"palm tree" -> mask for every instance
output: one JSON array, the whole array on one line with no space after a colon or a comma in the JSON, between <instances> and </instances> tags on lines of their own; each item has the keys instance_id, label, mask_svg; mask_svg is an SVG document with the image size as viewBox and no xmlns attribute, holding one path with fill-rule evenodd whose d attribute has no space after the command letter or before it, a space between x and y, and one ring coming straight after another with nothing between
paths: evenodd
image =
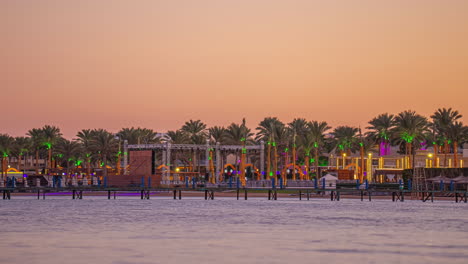
<instances>
[{"instance_id":1,"label":"palm tree","mask_svg":"<svg viewBox=\"0 0 468 264\"><path fill-rule=\"evenodd\" d=\"M44 139L43 132L41 129L37 128L32 128L34 129L29 130L27 134L31 139L32 143L32 148L35 152L35 166L36 174L39 174L39 152L43 146Z\"/></svg>"},{"instance_id":2,"label":"palm tree","mask_svg":"<svg viewBox=\"0 0 468 264\"><path fill-rule=\"evenodd\" d=\"M161 141L160 137L158 137L156 132L155 131L151 129L143 128L137 127L139 128L130 127L132 128L124 128L119 131L116 135L122 140L127 140L129 145L130 144L156 144L161 142Z\"/></svg>"},{"instance_id":3,"label":"palm tree","mask_svg":"<svg viewBox=\"0 0 468 264\"><path fill-rule=\"evenodd\" d=\"M433 151L433 157L432 157L434 164L434 166L436 166L436 162L438 159L438 155L440 147L444 146L444 141L442 137L438 134L435 128L434 122L430 122L428 126L428 130L426 133L425 138L428 145L432 143Z\"/></svg>"},{"instance_id":4,"label":"palm tree","mask_svg":"<svg viewBox=\"0 0 468 264\"><path fill-rule=\"evenodd\" d=\"M306 134L308 130L309 121L308 123L307 120L303 118L294 118L292 122L288 123L288 128L291 132L291 135L302 136Z\"/></svg>"},{"instance_id":5,"label":"palm tree","mask_svg":"<svg viewBox=\"0 0 468 264\"><path fill-rule=\"evenodd\" d=\"M274 139L275 139L273 147L274 155L274 171L278 174L279 169L278 168L278 161L279 157L278 152L278 148L283 149L284 149L286 153L288 151L289 136L288 130L287 129L285 125L279 125L274 128ZM283 168L287 165L286 160L282 160L279 167ZM286 178L284 174L283 177L283 182L285 182ZM287 154L285 153L284 153L285 156Z\"/></svg>"},{"instance_id":6,"label":"palm tree","mask_svg":"<svg viewBox=\"0 0 468 264\"><path fill-rule=\"evenodd\" d=\"M173 144L186 144L190 142L190 140L188 136L184 131L180 130L175 130L177 131L168 131L166 135L167 137L166 141L167 141Z\"/></svg>"},{"instance_id":7,"label":"palm tree","mask_svg":"<svg viewBox=\"0 0 468 264\"><path fill-rule=\"evenodd\" d=\"M231 123L227 128L225 132L225 143L229 145L243 145L244 143L249 145L253 143L253 138L254 134L252 133L250 129L245 126L245 121L241 124ZM237 150L235 153L235 156L236 164L239 159L239 153Z\"/></svg>"},{"instance_id":8,"label":"palm tree","mask_svg":"<svg viewBox=\"0 0 468 264\"><path fill-rule=\"evenodd\" d=\"M468 127L463 125L463 123L459 122L455 122L449 126L448 131L448 139L453 142L454 154L454 168L458 167L458 148L459 144L463 144L467 139L468 141Z\"/></svg>"},{"instance_id":9,"label":"palm tree","mask_svg":"<svg viewBox=\"0 0 468 264\"><path fill-rule=\"evenodd\" d=\"M258 140L260 139L267 143L267 180L272 176L274 176L276 180L277 162L277 157L278 159L277 150L277 143L278 133L282 133L284 129L285 125L276 117L267 117L261 121L256 129L258 131L255 139ZM272 157L271 159L272 153L272 146L273 148L273 158L274 164L273 168L274 174L272 171L271 165Z\"/></svg>"},{"instance_id":10,"label":"palm tree","mask_svg":"<svg viewBox=\"0 0 468 264\"><path fill-rule=\"evenodd\" d=\"M189 136L192 137L199 135L206 135L205 131L206 127L206 123L205 125L201 120L192 121L194 120L189 120L182 126L181 130L187 133L188 133Z\"/></svg>"},{"instance_id":11,"label":"palm tree","mask_svg":"<svg viewBox=\"0 0 468 264\"><path fill-rule=\"evenodd\" d=\"M429 124L426 118L416 113L415 111L408 110L398 114L395 118L396 125L394 128L393 132L400 144L405 144L405 155L409 157L411 166L414 167L414 157L415 153L414 149L416 144L424 141L424 136L428 129ZM411 163L411 154L413 154L413 160Z\"/></svg>"},{"instance_id":12,"label":"palm tree","mask_svg":"<svg viewBox=\"0 0 468 264\"><path fill-rule=\"evenodd\" d=\"M24 137L16 137L14 141L13 153L16 158L17 158L18 162L17 168L20 172L21 168L21 161L23 156L27 153L28 153L31 147L31 142L30 138Z\"/></svg>"},{"instance_id":13,"label":"palm tree","mask_svg":"<svg viewBox=\"0 0 468 264\"><path fill-rule=\"evenodd\" d=\"M362 183L364 179L364 167L365 169L364 161L365 153L371 154L372 153L376 153L374 152L380 151L380 147L377 151L375 148L376 144L375 143L375 139L371 137L362 137L359 142L361 154L361 162L360 169L361 167L360 178L360 182ZM371 170L372 163L370 161L370 166L367 170Z\"/></svg>"},{"instance_id":14,"label":"palm tree","mask_svg":"<svg viewBox=\"0 0 468 264\"><path fill-rule=\"evenodd\" d=\"M65 160L66 164L67 175L69 175L70 166L70 162L78 160L80 155L82 152L82 145L77 141L71 141L66 139L62 139L57 142L56 148L56 152L61 155L62 159Z\"/></svg>"},{"instance_id":15,"label":"palm tree","mask_svg":"<svg viewBox=\"0 0 468 264\"><path fill-rule=\"evenodd\" d=\"M146 128L138 128L137 130L138 132L137 133L142 143L147 144L157 144L161 143L161 137L158 136L157 132L154 131L154 130Z\"/></svg>"},{"instance_id":16,"label":"palm tree","mask_svg":"<svg viewBox=\"0 0 468 264\"><path fill-rule=\"evenodd\" d=\"M240 144L244 141L249 145L250 145L254 142L253 137L254 135L249 128L246 127L245 124L241 124L231 123L227 128L225 132L225 140L226 144L231 145L236 145Z\"/></svg>"},{"instance_id":17,"label":"palm tree","mask_svg":"<svg viewBox=\"0 0 468 264\"><path fill-rule=\"evenodd\" d=\"M6 134L0 134L0 149L1 161L2 181L3 181L7 168L8 158L14 147L14 138Z\"/></svg>"},{"instance_id":18,"label":"palm tree","mask_svg":"<svg viewBox=\"0 0 468 264\"><path fill-rule=\"evenodd\" d=\"M459 112L450 108L446 109L446 108L439 109L430 117L433 119L433 124L436 132L439 136L443 138L444 144L444 166L447 166L447 155L449 151L448 135L450 126L455 122L463 117Z\"/></svg>"},{"instance_id":19,"label":"palm tree","mask_svg":"<svg viewBox=\"0 0 468 264\"><path fill-rule=\"evenodd\" d=\"M336 127L332 133L331 133L334 139L335 143L335 147L340 151L340 155L346 154L349 155L354 151L355 144L357 140L357 134L359 130L358 128L347 126L340 126Z\"/></svg>"},{"instance_id":20,"label":"palm tree","mask_svg":"<svg viewBox=\"0 0 468 264\"><path fill-rule=\"evenodd\" d=\"M42 138L44 141L42 142L48 151L48 159L46 168L49 169L53 166L51 166L52 156L52 150L54 146L61 137L61 133L59 128L54 126L46 125L42 128L41 127L42 134Z\"/></svg>"},{"instance_id":21,"label":"palm tree","mask_svg":"<svg viewBox=\"0 0 468 264\"><path fill-rule=\"evenodd\" d=\"M174 144L187 144L191 142L189 137L187 133L181 130L178 130L174 131L168 131L164 140L169 143ZM189 158L193 155L189 155L189 157L183 156L184 163L188 163L190 168L192 172L193 171L193 167L191 163L191 158ZM176 150L174 157L170 157L172 158L176 159L174 160L181 159L180 155ZM168 161L167 162L167 163L172 164L172 160Z\"/></svg>"},{"instance_id":22,"label":"palm tree","mask_svg":"<svg viewBox=\"0 0 468 264\"><path fill-rule=\"evenodd\" d=\"M216 143L217 142L221 144L224 144L225 138L226 128L217 126L215 126L208 129L209 138L211 139L212 143Z\"/></svg>"},{"instance_id":23,"label":"palm tree","mask_svg":"<svg viewBox=\"0 0 468 264\"><path fill-rule=\"evenodd\" d=\"M81 144L81 151L84 152L82 156L86 159L86 163L87 175L90 176L91 174L91 161L93 154L93 149L91 145L91 142L94 136L95 136L96 130L87 129L83 129L77 133L78 142L82 143Z\"/></svg>"},{"instance_id":24,"label":"palm tree","mask_svg":"<svg viewBox=\"0 0 468 264\"><path fill-rule=\"evenodd\" d=\"M139 144L138 142L139 140L137 135L136 134L136 129L133 127L130 128L123 128L116 134L120 139L129 141L128 142L128 144Z\"/></svg>"},{"instance_id":25,"label":"palm tree","mask_svg":"<svg viewBox=\"0 0 468 264\"><path fill-rule=\"evenodd\" d=\"M370 126L365 128L369 130L366 134L366 136L374 140L375 143L379 144L379 155L386 155L390 154L389 151L389 145L391 136L391 132L395 124L395 116L391 114L385 113L386 114L381 114L368 122Z\"/></svg>"},{"instance_id":26,"label":"palm tree","mask_svg":"<svg viewBox=\"0 0 468 264\"><path fill-rule=\"evenodd\" d=\"M319 174L318 176L318 172L319 152L323 147L325 143L325 135L331 127L325 122L312 121L308 123L307 132L302 138L304 143L306 143L305 147L306 151L306 165L307 171L309 168L309 160L310 152L313 148L314 152L314 156L313 163L314 161L315 173L318 180Z\"/></svg>"},{"instance_id":27,"label":"palm tree","mask_svg":"<svg viewBox=\"0 0 468 264\"><path fill-rule=\"evenodd\" d=\"M303 118L295 118L292 122L288 123L288 128L289 132L292 137L292 159L293 167L294 167L293 171L295 171L297 155L297 146L296 141L297 137L304 137L307 131L308 127L308 122ZM294 174L293 172L293 180L295 180L296 176L295 172Z\"/></svg>"},{"instance_id":28,"label":"palm tree","mask_svg":"<svg viewBox=\"0 0 468 264\"><path fill-rule=\"evenodd\" d=\"M206 132L205 134L206 125L200 120L192 121L194 120L189 120L182 126L181 130L187 133L188 134L192 144L204 144L206 140ZM199 163L199 159L196 157L200 155L196 149L193 154L193 163L196 164L200 165ZM200 166L197 167L200 169Z\"/></svg>"},{"instance_id":29,"label":"palm tree","mask_svg":"<svg viewBox=\"0 0 468 264\"><path fill-rule=\"evenodd\" d=\"M109 159L117 154L118 148L118 141L113 134L103 129L98 129L100 130L95 130L95 133L93 137L90 142L90 148L95 152L99 154L101 159L104 170L104 177L106 177L108 173L107 166Z\"/></svg>"}]
</instances>

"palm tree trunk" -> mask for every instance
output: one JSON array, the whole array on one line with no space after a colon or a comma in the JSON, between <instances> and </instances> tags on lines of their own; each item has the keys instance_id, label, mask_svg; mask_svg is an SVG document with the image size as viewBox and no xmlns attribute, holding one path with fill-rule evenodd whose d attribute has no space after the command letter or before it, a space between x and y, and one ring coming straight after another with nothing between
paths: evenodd
<instances>
[{"instance_id":1,"label":"palm tree trunk","mask_svg":"<svg viewBox=\"0 0 468 264\"><path fill-rule=\"evenodd\" d=\"M414 159L413 154L412 143L408 143L409 147L409 153L410 153L409 157L410 161L409 159L410 168L414 168L414 163L413 165Z\"/></svg>"},{"instance_id":2,"label":"palm tree trunk","mask_svg":"<svg viewBox=\"0 0 468 264\"><path fill-rule=\"evenodd\" d=\"M21 171L21 159L22 155L18 155L18 163L17 167L18 171Z\"/></svg>"},{"instance_id":3,"label":"palm tree trunk","mask_svg":"<svg viewBox=\"0 0 468 264\"><path fill-rule=\"evenodd\" d=\"M90 176L91 174L91 161L89 156L87 159L87 175Z\"/></svg>"},{"instance_id":4,"label":"palm tree trunk","mask_svg":"<svg viewBox=\"0 0 468 264\"><path fill-rule=\"evenodd\" d=\"M305 158L305 169L307 174L306 176L306 180L309 180L309 173L310 157L310 151L307 151L306 149Z\"/></svg>"},{"instance_id":5,"label":"palm tree trunk","mask_svg":"<svg viewBox=\"0 0 468 264\"><path fill-rule=\"evenodd\" d=\"M198 151L198 155L197 159L198 165L198 171L200 174L201 170L201 166L200 164L201 156L201 151Z\"/></svg>"},{"instance_id":6,"label":"palm tree trunk","mask_svg":"<svg viewBox=\"0 0 468 264\"><path fill-rule=\"evenodd\" d=\"M296 167L296 149L295 145L293 146L292 155L293 171L293 178L295 181L296 177L296 171L295 173ZM301 176L300 180L303 180Z\"/></svg>"},{"instance_id":7,"label":"palm tree trunk","mask_svg":"<svg viewBox=\"0 0 468 264\"><path fill-rule=\"evenodd\" d=\"M317 146L314 150L314 157L315 173L315 177L318 181L319 178L318 165L319 165L318 162L318 148Z\"/></svg>"},{"instance_id":8,"label":"palm tree trunk","mask_svg":"<svg viewBox=\"0 0 468 264\"><path fill-rule=\"evenodd\" d=\"M386 148L385 149L386 145L385 147L386 144L385 139L381 139L379 146L379 156L382 156L382 154L385 155L385 153L386 152L382 151L382 143L383 143L385 150Z\"/></svg>"},{"instance_id":9,"label":"palm tree trunk","mask_svg":"<svg viewBox=\"0 0 468 264\"><path fill-rule=\"evenodd\" d=\"M360 168L361 166L360 175L359 173L360 177L360 182L362 183L364 179L364 147L362 146L360 146L360 152L361 160L361 164Z\"/></svg>"},{"instance_id":10,"label":"palm tree trunk","mask_svg":"<svg viewBox=\"0 0 468 264\"><path fill-rule=\"evenodd\" d=\"M454 168L457 168L458 166L458 142L456 141L453 142L454 152Z\"/></svg>"},{"instance_id":11,"label":"palm tree trunk","mask_svg":"<svg viewBox=\"0 0 468 264\"><path fill-rule=\"evenodd\" d=\"M36 174L39 174L39 163L38 165L39 157L39 150L36 150L36 154L35 161L36 159L35 164L36 170Z\"/></svg>"},{"instance_id":12,"label":"palm tree trunk","mask_svg":"<svg viewBox=\"0 0 468 264\"><path fill-rule=\"evenodd\" d=\"M3 182L4 178L4 159L5 159L2 155L1 162L1 173L2 179L1 179Z\"/></svg>"},{"instance_id":13,"label":"palm tree trunk","mask_svg":"<svg viewBox=\"0 0 468 264\"><path fill-rule=\"evenodd\" d=\"M104 177L107 177L108 172L107 169L107 158L105 154L103 156L104 169L103 174Z\"/></svg>"},{"instance_id":14,"label":"palm tree trunk","mask_svg":"<svg viewBox=\"0 0 468 264\"><path fill-rule=\"evenodd\" d=\"M267 154L267 174L266 179L269 180L270 180L271 166L271 143L268 143Z\"/></svg>"},{"instance_id":15,"label":"palm tree trunk","mask_svg":"<svg viewBox=\"0 0 468 264\"><path fill-rule=\"evenodd\" d=\"M192 150L192 172L195 172L196 158L196 150Z\"/></svg>"},{"instance_id":16,"label":"palm tree trunk","mask_svg":"<svg viewBox=\"0 0 468 264\"><path fill-rule=\"evenodd\" d=\"M278 155L277 154L277 148L278 147L274 146L274 171L273 175L274 173L275 184L277 181L277 172L278 168L277 159Z\"/></svg>"},{"instance_id":17,"label":"palm tree trunk","mask_svg":"<svg viewBox=\"0 0 468 264\"><path fill-rule=\"evenodd\" d=\"M67 163L67 170L66 168L67 175L70 175L69 170L70 165L70 161L67 159L66 165Z\"/></svg>"},{"instance_id":18,"label":"palm tree trunk","mask_svg":"<svg viewBox=\"0 0 468 264\"><path fill-rule=\"evenodd\" d=\"M51 168L51 163L52 151L50 147L48 150L48 157L47 168L46 166L47 170L46 170L48 174L49 172L49 171Z\"/></svg>"},{"instance_id":19,"label":"palm tree trunk","mask_svg":"<svg viewBox=\"0 0 468 264\"><path fill-rule=\"evenodd\" d=\"M447 155L449 151L448 145L448 141L446 139L444 142L444 167L447 167Z\"/></svg>"}]
</instances>

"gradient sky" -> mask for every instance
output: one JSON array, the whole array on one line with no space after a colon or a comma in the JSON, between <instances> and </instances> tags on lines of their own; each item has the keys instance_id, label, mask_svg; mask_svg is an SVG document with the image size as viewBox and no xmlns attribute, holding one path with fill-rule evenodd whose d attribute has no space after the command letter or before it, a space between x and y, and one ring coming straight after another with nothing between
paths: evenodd
<instances>
[{"instance_id":1,"label":"gradient sky","mask_svg":"<svg viewBox=\"0 0 468 264\"><path fill-rule=\"evenodd\" d=\"M115 132L122 127L137 126L152 128L160 132L179 128L187 119L200 119L209 125L228 125L246 118L248 127L255 128L260 120L267 116L276 116L288 123L295 117L326 121L333 126L341 125L366 126L367 121L383 112L397 113L410 108L427 117L439 107L453 107L468 117L468 0L394 0L382 1L244 0L140 1L108 0L0 0L0 83L1 95L0 133L23 135L28 129L49 124L60 126L66 137L73 137L80 128L105 128Z\"/></svg>"}]
</instances>

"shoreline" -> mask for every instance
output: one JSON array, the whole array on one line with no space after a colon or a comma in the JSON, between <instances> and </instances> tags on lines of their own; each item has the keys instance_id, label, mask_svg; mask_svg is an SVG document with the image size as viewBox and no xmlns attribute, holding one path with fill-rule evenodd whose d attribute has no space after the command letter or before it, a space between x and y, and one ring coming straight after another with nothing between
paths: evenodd
<instances>
[{"instance_id":1,"label":"shoreline","mask_svg":"<svg viewBox=\"0 0 468 264\"><path fill-rule=\"evenodd\" d=\"M108 195L107 191L91 191L87 192L83 192L83 197L107 197ZM205 192L193 191L182 191L182 199L185 197L196 197L205 198ZM134 191L120 191L116 193L116 197L139 197L142 193ZM225 198L237 198L237 192L233 191L227 192L214 192L214 198L220 197ZM278 192L277 195L278 199L283 198L300 200L298 193L286 193ZM68 197L72 196L72 192L48 192L44 195L50 197ZM263 198L268 199L268 192L248 192L248 198ZM160 197L173 197L173 192L150 192L151 197L155 198ZM392 195L372 195L371 200L387 200L392 201ZM11 197L37 197L37 193L11 193ZM330 200L330 193L322 195L310 194L310 200L317 199L321 199ZM361 199L361 195L340 194L340 200L347 199L354 199L358 200ZM435 196L433 200L453 201L455 197L443 197ZM405 196L405 200L410 200L421 201L421 197ZM243 190L239 194L239 200L243 200L245 199ZM307 200L307 195L302 192L302 200ZM369 197L365 194L362 199L365 201L369 201ZM113 192L111 195L111 200L113 200ZM177 200L179 199L177 193ZM40 196L43 196L42 192Z\"/></svg>"}]
</instances>

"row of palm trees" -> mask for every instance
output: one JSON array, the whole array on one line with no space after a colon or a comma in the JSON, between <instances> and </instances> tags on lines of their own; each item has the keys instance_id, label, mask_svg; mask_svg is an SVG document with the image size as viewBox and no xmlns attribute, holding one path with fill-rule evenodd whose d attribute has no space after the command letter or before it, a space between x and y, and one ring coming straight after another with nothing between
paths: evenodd
<instances>
[{"instance_id":1,"label":"row of palm trees","mask_svg":"<svg viewBox=\"0 0 468 264\"><path fill-rule=\"evenodd\" d=\"M2 174L5 169L11 156L21 161L24 156L35 157L36 173L39 171L38 162L40 158L46 160L46 171L59 165L68 169L75 166L84 165L90 173L91 168L104 168L104 174L107 175L107 164L119 166L121 144L125 139L130 144L149 144L165 142L176 144L204 144L208 141L212 144L218 143L224 145L257 144L263 141L266 145L266 172L269 177L289 163L304 165L308 171L311 162L317 172L322 153L334 153L338 155L358 153L362 156L367 152L379 150L379 154L386 154L390 146L400 146L400 153L413 158L417 149L431 145L434 150L434 159L443 153L445 166L447 162L447 154L454 153L454 163L457 167L458 159L457 153L461 144L468 140L468 129L460 120L462 116L459 112L450 108L436 109L429 119L412 111L404 111L395 115L384 113L370 120L364 134L359 127L339 126L333 129L325 121L308 121L303 118L297 118L286 124L275 117L265 117L256 128L257 133L253 133L245 124L245 120L241 123L233 123L226 127L218 126L209 127L200 120L188 120L180 129L161 134L146 128L124 128L115 134L103 129L85 129L78 132L74 140L64 139L58 127L46 125L41 128L34 128L28 131L25 137L13 137L0 133L0 153L2 157ZM200 159L200 153L190 153L193 164ZM18 170L21 165L18 161Z\"/></svg>"}]
</instances>

